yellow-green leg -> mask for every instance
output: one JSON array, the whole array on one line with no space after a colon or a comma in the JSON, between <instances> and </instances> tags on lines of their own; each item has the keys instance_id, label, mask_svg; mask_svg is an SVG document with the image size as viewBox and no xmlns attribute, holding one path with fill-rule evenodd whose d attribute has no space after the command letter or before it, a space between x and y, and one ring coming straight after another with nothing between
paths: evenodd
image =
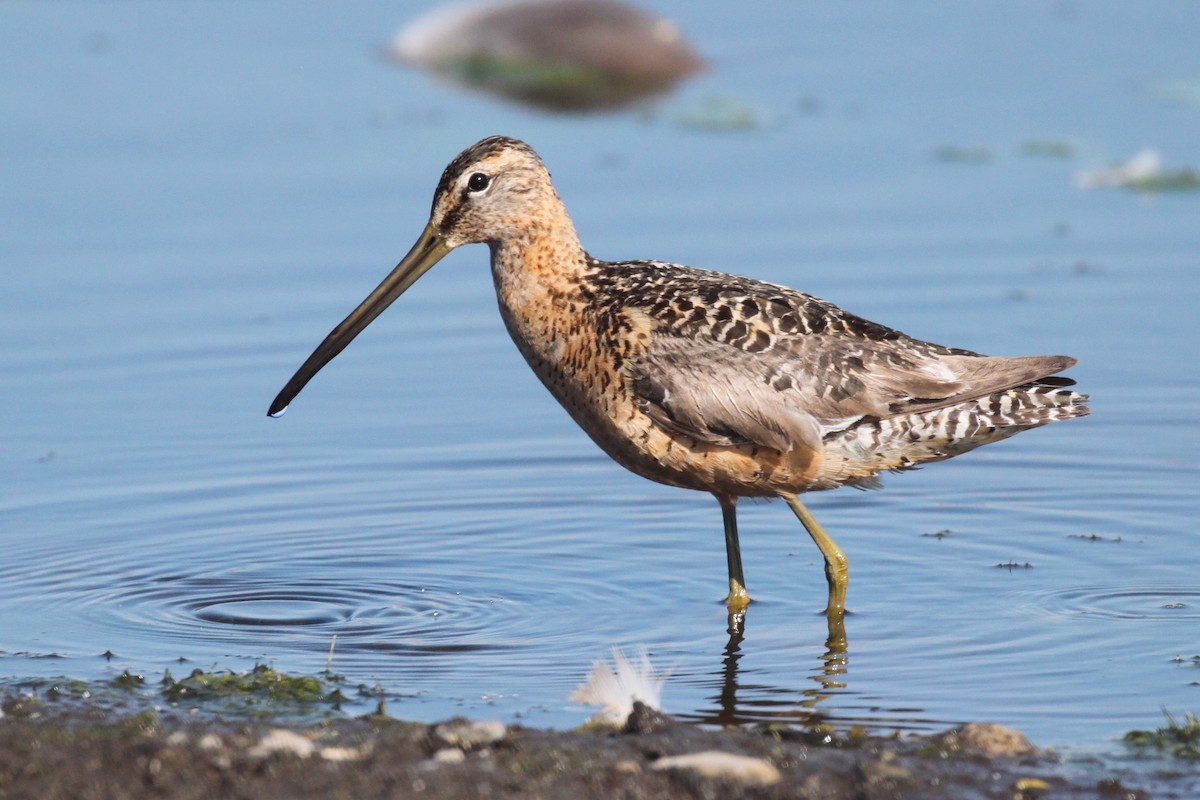
<instances>
[{"instance_id":1,"label":"yellow-green leg","mask_svg":"<svg viewBox=\"0 0 1200 800\"><path fill-rule=\"evenodd\" d=\"M797 496L784 494L784 498L823 554L825 561L825 570L828 586L828 603L826 611L827 615L840 617L844 614L846 593L848 582L848 561L844 553L824 530L809 511L800 501Z\"/></svg>"},{"instance_id":2,"label":"yellow-green leg","mask_svg":"<svg viewBox=\"0 0 1200 800\"><path fill-rule=\"evenodd\" d=\"M745 585L736 520L736 497L716 495L722 509L726 543L729 584L729 594L726 600L730 613L734 614L744 611L750 601Z\"/></svg>"}]
</instances>

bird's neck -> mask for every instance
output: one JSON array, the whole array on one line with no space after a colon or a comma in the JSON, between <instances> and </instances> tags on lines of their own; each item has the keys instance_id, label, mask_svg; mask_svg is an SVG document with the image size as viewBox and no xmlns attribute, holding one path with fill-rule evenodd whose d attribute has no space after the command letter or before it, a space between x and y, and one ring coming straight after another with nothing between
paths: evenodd
<instances>
[{"instance_id":1,"label":"bird's neck","mask_svg":"<svg viewBox=\"0 0 1200 800\"><path fill-rule=\"evenodd\" d=\"M502 305L516 311L542 306L547 303L563 302L579 296L579 285L587 264L587 258L573 224L563 208L560 213L529 220L519 231L491 244L491 264L497 291Z\"/></svg>"}]
</instances>

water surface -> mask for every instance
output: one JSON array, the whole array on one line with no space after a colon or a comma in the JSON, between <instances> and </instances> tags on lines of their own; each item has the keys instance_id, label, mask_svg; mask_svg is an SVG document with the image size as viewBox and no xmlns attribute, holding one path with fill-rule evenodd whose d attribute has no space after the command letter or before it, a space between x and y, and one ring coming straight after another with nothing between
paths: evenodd
<instances>
[{"instance_id":1,"label":"water surface","mask_svg":"<svg viewBox=\"0 0 1200 800\"><path fill-rule=\"evenodd\" d=\"M1200 164L1200 109L1156 90L1200 75L1193 37L1200 13L1192 4L1022 2L993 7L869 3L843 8L762 3L737 15L664 0L653 7L677 20L712 61L712 71L652 111L585 118L542 116L449 88L381 61L375 50L409 14L394 4L4 4L1 13L4 194L0 195L0 413L0 675L100 677L192 665L243 668L264 660L289 673L322 670L335 635L334 671L389 692L392 714L431 721L457 713L567 727L588 715L565 699L595 658L643 644L672 675L663 697L668 711L706 722L827 719L909 730L983 718L1018 726L1041 744L1097 745L1200 703L1200 536L1198 532L1200 195L1076 190L1071 174L1156 146L1170 164ZM810 506L848 553L852 566L846 652L826 654L820 556L784 505L743 503L742 542L753 603L740 640L726 634L722 524L712 497L650 484L609 463L536 383L499 324L483 247L453 253L308 387L283 420L266 419L266 405L297 365L403 254L424 223L436 177L456 151L491 132L524 137L543 154L594 255L665 258L784 282L926 339L998 354L1069 353L1081 359L1072 373L1093 396L1094 416L1022 435L942 465L888 479L885 491L811 495ZM750 111L757 124L738 130L700 130L686 121L713 99ZM1031 138L1071 143L1067 160L1022 156ZM984 163L949 163L935 155L942 146L985 149Z\"/></svg>"}]
</instances>

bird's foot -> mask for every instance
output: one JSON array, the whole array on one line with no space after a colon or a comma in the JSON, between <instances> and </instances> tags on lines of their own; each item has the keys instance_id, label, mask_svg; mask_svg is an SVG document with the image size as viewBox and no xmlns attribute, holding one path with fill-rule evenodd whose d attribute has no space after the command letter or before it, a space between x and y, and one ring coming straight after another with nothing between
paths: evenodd
<instances>
[{"instance_id":1,"label":"bird's foot","mask_svg":"<svg viewBox=\"0 0 1200 800\"><path fill-rule=\"evenodd\" d=\"M725 601L731 614L743 613L750 603L751 599L746 589L738 580L730 578L730 591Z\"/></svg>"}]
</instances>

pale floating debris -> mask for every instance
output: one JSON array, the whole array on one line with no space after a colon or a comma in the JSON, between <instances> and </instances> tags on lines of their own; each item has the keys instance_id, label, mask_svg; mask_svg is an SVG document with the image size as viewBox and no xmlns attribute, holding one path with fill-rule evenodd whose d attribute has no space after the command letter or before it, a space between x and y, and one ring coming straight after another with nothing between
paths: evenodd
<instances>
[{"instance_id":1,"label":"pale floating debris","mask_svg":"<svg viewBox=\"0 0 1200 800\"><path fill-rule=\"evenodd\" d=\"M744 784L758 786L770 786L780 781L781 775L778 769L766 759L729 753L722 751L703 751L689 754L663 757L653 763L652 768L656 770L690 770L709 778L734 781Z\"/></svg>"},{"instance_id":2,"label":"pale floating debris","mask_svg":"<svg viewBox=\"0 0 1200 800\"><path fill-rule=\"evenodd\" d=\"M1134 181L1143 180L1160 172L1162 168L1161 156L1157 151L1148 148L1140 151L1127 161L1104 169L1088 171L1080 171L1076 173L1075 180L1077 187L1086 189L1124 186Z\"/></svg>"},{"instance_id":3,"label":"pale floating debris","mask_svg":"<svg viewBox=\"0 0 1200 800\"><path fill-rule=\"evenodd\" d=\"M514 2L465 4L435 10L396 33L387 52L397 62L416 65L456 83L489 92L536 107L558 111L583 111L619 108L672 89L679 81L704 69L704 62L672 21L616 0L518 0Z\"/></svg>"},{"instance_id":4,"label":"pale floating debris","mask_svg":"<svg viewBox=\"0 0 1200 800\"><path fill-rule=\"evenodd\" d=\"M662 688L670 674L656 672L645 649L640 649L638 661L632 663L626 659L620 648L614 648L612 653L615 670L605 661L595 661L586 681L571 693L569 700L577 703L603 707L592 718L593 722L618 726L624 725L632 712L635 702L640 702L650 708L661 711Z\"/></svg>"},{"instance_id":5,"label":"pale floating debris","mask_svg":"<svg viewBox=\"0 0 1200 800\"><path fill-rule=\"evenodd\" d=\"M1087 189L1119 187L1144 192L1192 190L1200 188L1200 174L1193 168L1170 169L1164 168L1160 154L1155 149L1147 148L1140 151L1127 161L1104 169L1076 172L1075 183L1078 188Z\"/></svg>"},{"instance_id":6,"label":"pale floating debris","mask_svg":"<svg viewBox=\"0 0 1200 800\"><path fill-rule=\"evenodd\" d=\"M943 145L936 148L933 152L934 159L940 162L970 164L985 164L991 162L993 158L993 153L989 148L980 146Z\"/></svg>"},{"instance_id":7,"label":"pale floating debris","mask_svg":"<svg viewBox=\"0 0 1200 800\"><path fill-rule=\"evenodd\" d=\"M735 99L722 97L709 97L699 103L676 112L674 116L675 123L681 128L711 132L721 132L754 130L764 127L763 118L754 109Z\"/></svg>"},{"instance_id":8,"label":"pale floating debris","mask_svg":"<svg viewBox=\"0 0 1200 800\"><path fill-rule=\"evenodd\" d=\"M1195 107L1200 105L1200 76L1190 79L1168 83L1157 84L1150 87L1150 93L1157 98L1173 103Z\"/></svg>"},{"instance_id":9,"label":"pale floating debris","mask_svg":"<svg viewBox=\"0 0 1200 800\"><path fill-rule=\"evenodd\" d=\"M1048 139L1029 139L1021 142L1020 149L1021 154L1027 157L1058 159L1069 159L1075 157L1076 147L1071 141Z\"/></svg>"}]
</instances>

